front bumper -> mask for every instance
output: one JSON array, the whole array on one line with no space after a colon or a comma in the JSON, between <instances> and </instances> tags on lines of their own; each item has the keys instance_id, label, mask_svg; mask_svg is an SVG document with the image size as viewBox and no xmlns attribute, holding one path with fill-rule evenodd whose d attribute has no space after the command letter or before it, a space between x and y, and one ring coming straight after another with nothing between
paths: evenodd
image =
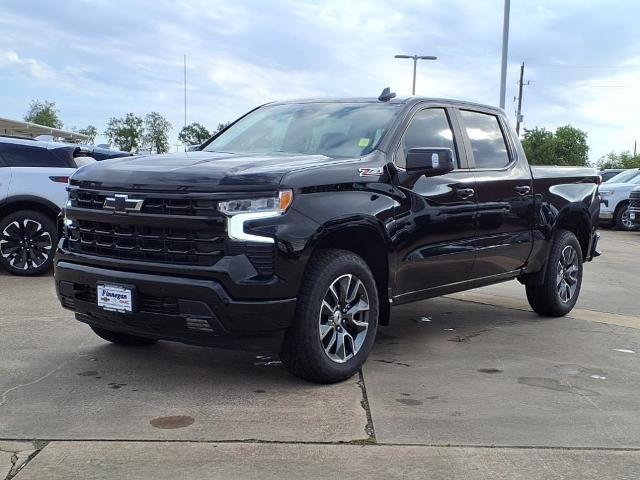
<instances>
[{"instance_id":1,"label":"front bumper","mask_svg":"<svg viewBox=\"0 0 640 480\"><path fill-rule=\"evenodd\" d=\"M138 273L89 266L58 260L55 267L55 282L57 295L63 307L76 312L76 319L94 326L135 335L201 345L224 346L235 339L251 337L277 336L293 322L296 298L258 301L236 300L230 297L220 283L211 280ZM123 313L106 311L97 306L97 285L102 283L122 285L132 289L134 296L134 313Z\"/></svg>"},{"instance_id":2,"label":"front bumper","mask_svg":"<svg viewBox=\"0 0 640 480\"><path fill-rule=\"evenodd\" d=\"M629 218L633 224L637 227L640 227L640 209L633 208L629 208Z\"/></svg>"}]
</instances>

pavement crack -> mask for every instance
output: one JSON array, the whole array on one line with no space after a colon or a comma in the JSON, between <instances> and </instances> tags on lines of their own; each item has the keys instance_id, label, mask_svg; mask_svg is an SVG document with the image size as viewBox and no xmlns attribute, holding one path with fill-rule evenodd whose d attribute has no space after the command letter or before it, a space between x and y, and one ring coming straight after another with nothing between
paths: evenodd
<instances>
[{"instance_id":1,"label":"pavement crack","mask_svg":"<svg viewBox=\"0 0 640 480\"><path fill-rule=\"evenodd\" d=\"M365 432L368 437L363 443L377 443L374 425L369 402L366 387L363 372L361 368L358 372L358 381L357 383L360 388L362 392L362 396L361 405L365 412L367 420L365 427Z\"/></svg>"},{"instance_id":2,"label":"pavement crack","mask_svg":"<svg viewBox=\"0 0 640 480\"><path fill-rule=\"evenodd\" d=\"M44 380L61 369L76 358L75 357L72 359L68 359L61 363L53 369L36 379L30 382L25 383L14 386L4 391L0 396L0 408L6 403L7 399L7 395L13 391L36 384Z\"/></svg>"},{"instance_id":3,"label":"pavement crack","mask_svg":"<svg viewBox=\"0 0 640 480\"><path fill-rule=\"evenodd\" d=\"M0 408L7 402L7 395L13 391L30 386L38 383L44 380L55 373L60 370L71 362L79 358L88 355L79 353L80 349L84 348L84 344L78 347L75 351L73 357L66 360L62 362L54 368L43 375L32 381L14 386L6 390L0 394Z\"/></svg>"},{"instance_id":4,"label":"pavement crack","mask_svg":"<svg viewBox=\"0 0 640 480\"><path fill-rule=\"evenodd\" d=\"M11 462L12 466L10 470L4 480L10 480L15 477L18 473L24 469L37 454L45 448L48 442L44 441L34 441L34 451L26 458L21 457L19 454L21 452L12 452Z\"/></svg>"}]
</instances>

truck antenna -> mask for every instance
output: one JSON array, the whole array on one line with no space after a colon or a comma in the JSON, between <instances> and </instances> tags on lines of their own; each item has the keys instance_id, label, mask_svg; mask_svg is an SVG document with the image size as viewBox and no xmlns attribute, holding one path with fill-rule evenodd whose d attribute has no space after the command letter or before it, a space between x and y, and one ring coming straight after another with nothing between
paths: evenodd
<instances>
[{"instance_id":1,"label":"truck antenna","mask_svg":"<svg viewBox=\"0 0 640 480\"><path fill-rule=\"evenodd\" d=\"M382 92L378 98L379 101L386 102L396 97L396 93L395 92L391 92L389 87L385 87Z\"/></svg>"}]
</instances>

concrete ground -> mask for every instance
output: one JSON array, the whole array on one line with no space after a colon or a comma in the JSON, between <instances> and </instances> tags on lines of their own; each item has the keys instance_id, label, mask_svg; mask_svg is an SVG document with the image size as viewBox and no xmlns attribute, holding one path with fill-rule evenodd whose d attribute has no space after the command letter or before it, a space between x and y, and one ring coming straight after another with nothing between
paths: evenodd
<instances>
[{"instance_id":1,"label":"concrete ground","mask_svg":"<svg viewBox=\"0 0 640 480\"><path fill-rule=\"evenodd\" d=\"M640 471L640 302L632 288L640 271L640 233L604 231L601 247L604 255L586 266L582 297L572 315L559 319L540 318L528 309L523 288L516 281L396 308L390 326L381 329L372 354L360 375L339 385L317 386L291 377L275 357L208 349L164 342L148 347L129 349L107 344L57 305L50 277L24 279L0 274L0 479L239 478L427 478L440 479L637 478Z\"/></svg>"}]
</instances>

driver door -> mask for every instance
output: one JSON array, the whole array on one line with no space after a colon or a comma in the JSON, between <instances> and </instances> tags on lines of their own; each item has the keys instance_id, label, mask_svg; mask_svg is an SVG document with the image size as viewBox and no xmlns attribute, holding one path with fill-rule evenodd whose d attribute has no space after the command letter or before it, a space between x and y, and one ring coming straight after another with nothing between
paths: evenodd
<instances>
[{"instance_id":1,"label":"driver door","mask_svg":"<svg viewBox=\"0 0 640 480\"><path fill-rule=\"evenodd\" d=\"M454 110L442 107L430 107L417 111L411 119L396 150L394 158L397 167L396 187L404 194L395 211L397 257L396 290L397 296L408 301L429 296L429 291L471 279L476 255L476 232L475 219L477 212L475 193L476 183L474 175L467 167L462 139ZM452 150L457 168L448 174L430 177L409 173L404 169L406 154L410 148L448 148Z\"/></svg>"}]
</instances>

